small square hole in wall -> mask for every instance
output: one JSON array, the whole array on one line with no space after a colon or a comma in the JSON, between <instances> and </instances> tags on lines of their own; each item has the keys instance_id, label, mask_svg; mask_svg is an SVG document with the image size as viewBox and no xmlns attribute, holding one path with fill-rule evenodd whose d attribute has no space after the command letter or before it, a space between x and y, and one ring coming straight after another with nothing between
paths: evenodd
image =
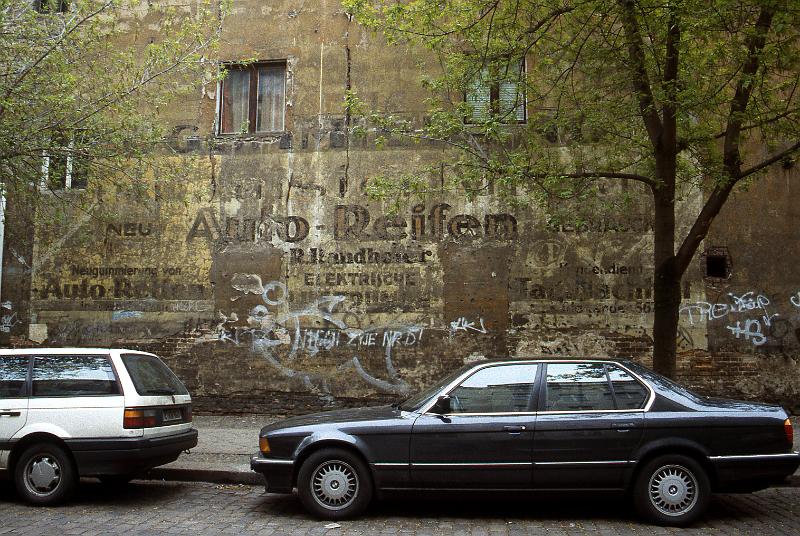
<instances>
[{"instance_id":1,"label":"small square hole in wall","mask_svg":"<svg viewBox=\"0 0 800 536\"><path fill-rule=\"evenodd\" d=\"M704 255L705 259L705 276L710 278L727 279L730 275L730 269L731 265L729 256L726 248L713 248L706 251Z\"/></svg>"}]
</instances>

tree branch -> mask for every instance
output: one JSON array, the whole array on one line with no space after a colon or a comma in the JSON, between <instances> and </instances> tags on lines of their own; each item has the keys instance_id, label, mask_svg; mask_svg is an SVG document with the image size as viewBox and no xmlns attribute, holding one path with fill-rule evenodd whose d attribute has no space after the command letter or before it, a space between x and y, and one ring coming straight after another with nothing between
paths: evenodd
<instances>
[{"instance_id":1,"label":"tree branch","mask_svg":"<svg viewBox=\"0 0 800 536\"><path fill-rule=\"evenodd\" d=\"M632 63L631 70L631 79L634 89L638 96L640 113L644 121L651 143L657 149L661 141L662 123L655 106L655 102L645 64L645 58L641 33L636 17L634 0L619 0L619 4L622 9L622 21L627 43L629 59Z\"/></svg>"},{"instance_id":2,"label":"tree branch","mask_svg":"<svg viewBox=\"0 0 800 536\"><path fill-rule=\"evenodd\" d=\"M757 164L743 171L741 171L736 179L738 181L763 169L777 162L782 160L800 148L800 140L792 145Z\"/></svg>"},{"instance_id":3,"label":"tree branch","mask_svg":"<svg viewBox=\"0 0 800 536\"><path fill-rule=\"evenodd\" d=\"M768 4L761 8L755 27L755 31L747 40L747 57L731 103L723 146L723 163L730 176L735 179L739 174L741 163L741 157L739 147L743 122L743 117L749 103L754 87L752 79L760 67L760 54L765 45L775 11L774 7Z\"/></svg>"}]
</instances>

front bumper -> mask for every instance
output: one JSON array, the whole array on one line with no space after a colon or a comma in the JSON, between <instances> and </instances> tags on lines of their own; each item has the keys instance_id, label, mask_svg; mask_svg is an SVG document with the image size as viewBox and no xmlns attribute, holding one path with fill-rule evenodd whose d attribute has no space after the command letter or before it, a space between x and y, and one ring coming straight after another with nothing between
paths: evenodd
<instances>
[{"instance_id":1,"label":"front bumper","mask_svg":"<svg viewBox=\"0 0 800 536\"><path fill-rule=\"evenodd\" d=\"M198 433L196 429L191 429L184 432L167 436L146 438L114 439L65 440L74 456L81 476L116 474L135 474L176 460L182 452L196 446L198 441Z\"/></svg>"},{"instance_id":2,"label":"front bumper","mask_svg":"<svg viewBox=\"0 0 800 536\"><path fill-rule=\"evenodd\" d=\"M277 459L264 457L261 453L251 456L250 463L251 470L263 475L265 479L265 486L267 491L275 493L291 493L293 488L294 465L294 461L290 459Z\"/></svg>"},{"instance_id":3,"label":"front bumper","mask_svg":"<svg viewBox=\"0 0 800 536\"><path fill-rule=\"evenodd\" d=\"M792 453L748 455L714 456L709 458L716 470L720 491L727 489L747 488L748 484L752 484L753 489L760 489L772 484L782 483L800 467L800 453L796 452Z\"/></svg>"}]
</instances>

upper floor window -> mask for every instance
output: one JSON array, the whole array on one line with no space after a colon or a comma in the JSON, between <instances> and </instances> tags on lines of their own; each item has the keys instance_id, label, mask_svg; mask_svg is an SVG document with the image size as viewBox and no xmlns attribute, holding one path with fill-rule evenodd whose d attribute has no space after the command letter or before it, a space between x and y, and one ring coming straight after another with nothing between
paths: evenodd
<instances>
[{"instance_id":1,"label":"upper floor window","mask_svg":"<svg viewBox=\"0 0 800 536\"><path fill-rule=\"evenodd\" d=\"M69 8L69 4L68 0L34 0L34 9L40 13L66 13Z\"/></svg>"},{"instance_id":2,"label":"upper floor window","mask_svg":"<svg viewBox=\"0 0 800 536\"><path fill-rule=\"evenodd\" d=\"M526 115L524 81L525 73L525 63L523 59L518 62L512 62L500 68L484 68L473 80L466 91L465 98L466 102L471 105L471 115L467 119L471 122L481 122L493 115L503 123L518 123L525 122Z\"/></svg>"},{"instance_id":3,"label":"upper floor window","mask_svg":"<svg viewBox=\"0 0 800 536\"><path fill-rule=\"evenodd\" d=\"M88 183L89 167L87 159L81 156L76 149L74 139L59 138L52 149L46 150L43 154L41 173L40 190L46 190L86 189Z\"/></svg>"},{"instance_id":4,"label":"upper floor window","mask_svg":"<svg viewBox=\"0 0 800 536\"><path fill-rule=\"evenodd\" d=\"M245 65L225 65L227 72L221 88L219 134L254 133L280 132L284 130L285 106L285 90L286 66L285 62L265 62Z\"/></svg>"}]
</instances>

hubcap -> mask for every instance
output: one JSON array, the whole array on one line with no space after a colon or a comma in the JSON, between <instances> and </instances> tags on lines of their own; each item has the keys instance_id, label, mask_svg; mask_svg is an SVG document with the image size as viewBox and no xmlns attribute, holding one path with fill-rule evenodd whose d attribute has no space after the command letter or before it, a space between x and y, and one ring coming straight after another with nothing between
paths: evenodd
<instances>
[{"instance_id":1,"label":"hubcap","mask_svg":"<svg viewBox=\"0 0 800 536\"><path fill-rule=\"evenodd\" d=\"M669 465L660 468L654 472L649 483L649 495L651 503L662 513L671 516L678 516L686 514L693 508L697 500L697 484L694 474L685 467L677 465Z\"/></svg>"},{"instance_id":2,"label":"hubcap","mask_svg":"<svg viewBox=\"0 0 800 536\"><path fill-rule=\"evenodd\" d=\"M44 454L39 454L31 459L26 466L25 475L25 484L27 489L33 493L40 496L45 496L53 492L59 485L61 478L61 469L56 459L50 455Z\"/></svg>"},{"instance_id":3,"label":"hubcap","mask_svg":"<svg viewBox=\"0 0 800 536\"><path fill-rule=\"evenodd\" d=\"M359 482L355 470L347 463L337 460L322 462L313 472L310 485L312 493L317 503L329 510L339 510L345 508L351 504L357 495Z\"/></svg>"}]
</instances>

